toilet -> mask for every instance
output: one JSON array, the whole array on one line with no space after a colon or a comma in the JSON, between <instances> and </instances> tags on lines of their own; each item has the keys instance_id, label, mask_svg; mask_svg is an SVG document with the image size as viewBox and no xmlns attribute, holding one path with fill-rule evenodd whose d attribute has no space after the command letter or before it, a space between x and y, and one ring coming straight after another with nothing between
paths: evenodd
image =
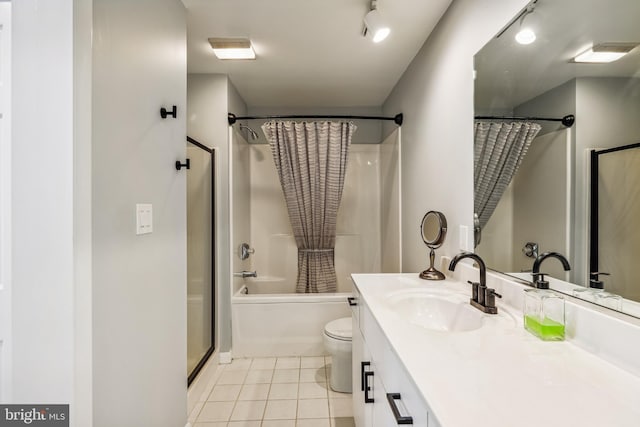
<instances>
[{"instance_id":1,"label":"toilet","mask_svg":"<svg viewBox=\"0 0 640 427\"><path fill-rule=\"evenodd\" d=\"M352 393L352 320L350 316L327 322L324 329L324 342L325 350L332 356L332 363L330 381L330 385L331 389L337 392Z\"/></svg>"}]
</instances>

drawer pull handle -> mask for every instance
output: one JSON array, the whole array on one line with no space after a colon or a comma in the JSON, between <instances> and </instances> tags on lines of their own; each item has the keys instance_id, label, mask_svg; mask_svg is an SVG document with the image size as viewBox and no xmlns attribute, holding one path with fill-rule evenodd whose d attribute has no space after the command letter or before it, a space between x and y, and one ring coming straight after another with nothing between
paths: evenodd
<instances>
[{"instance_id":1,"label":"drawer pull handle","mask_svg":"<svg viewBox=\"0 0 640 427\"><path fill-rule=\"evenodd\" d=\"M348 302L349 306L357 306L356 298L354 297L347 297Z\"/></svg>"},{"instance_id":2,"label":"drawer pull handle","mask_svg":"<svg viewBox=\"0 0 640 427\"><path fill-rule=\"evenodd\" d=\"M401 415L396 404L396 400L402 399L400 393L387 393L387 399L397 423L398 424L413 424L413 420L411 416L405 416Z\"/></svg>"},{"instance_id":3,"label":"drawer pull handle","mask_svg":"<svg viewBox=\"0 0 640 427\"><path fill-rule=\"evenodd\" d=\"M364 391L365 389L365 370L368 365L369 367L371 363L368 361L362 361L361 364L361 391Z\"/></svg>"},{"instance_id":4,"label":"drawer pull handle","mask_svg":"<svg viewBox=\"0 0 640 427\"><path fill-rule=\"evenodd\" d=\"M370 371L364 373L364 381L365 385L364 390L364 402L367 403L374 403L374 398L369 396L368 392L372 390L369 384L369 377L373 377L374 376L374 372Z\"/></svg>"}]
</instances>

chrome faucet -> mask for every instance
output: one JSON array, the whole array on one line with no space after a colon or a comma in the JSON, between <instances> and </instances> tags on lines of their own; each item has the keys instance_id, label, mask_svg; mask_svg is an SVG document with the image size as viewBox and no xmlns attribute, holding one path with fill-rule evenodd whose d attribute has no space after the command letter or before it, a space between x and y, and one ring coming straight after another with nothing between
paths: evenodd
<instances>
[{"instance_id":1,"label":"chrome faucet","mask_svg":"<svg viewBox=\"0 0 640 427\"><path fill-rule=\"evenodd\" d=\"M571 268L568 260L561 254L557 252L545 252L547 253L540 254L535 260L533 264L532 271L533 278L535 287L541 289L549 289L549 282L544 280L544 275L547 273L540 273L540 268L541 264L545 259L550 258L555 258L559 260L562 264L565 271L569 271Z\"/></svg>"},{"instance_id":2,"label":"chrome faucet","mask_svg":"<svg viewBox=\"0 0 640 427\"><path fill-rule=\"evenodd\" d=\"M256 271L250 272L252 271L243 271L234 273L235 278L236 277L240 277L244 278L251 277L257 278L257 273Z\"/></svg>"},{"instance_id":3,"label":"chrome faucet","mask_svg":"<svg viewBox=\"0 0 640 427\"><path fill-rule=\"evenodd\" d=\"M472 285L472 297L470 300L470 304L474 307L486 313L493 314L497 314L497 308L495 304L495 297L501 298L502 296L494 291L496 290L486 287L486 265L480 256L474 253L468 252L462 252L454 257L451 261L448 268L450 271L454 271L458 262L466 258L471 258L478 264L480 277L479 278L479 283L468 281L468 283Z\"/></svg>"}]
</instances>

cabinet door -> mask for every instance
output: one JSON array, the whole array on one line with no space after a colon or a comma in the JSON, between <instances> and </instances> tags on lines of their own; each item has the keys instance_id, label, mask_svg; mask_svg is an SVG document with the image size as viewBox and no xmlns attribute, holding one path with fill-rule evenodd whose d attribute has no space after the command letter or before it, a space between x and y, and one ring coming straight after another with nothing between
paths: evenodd
<instances>
[{"instance_id":1,"label":"cabinet door","mask_svg":"<svg viewBox=\"0 0 640 427\"><path fill-rule=\"evenodd\" d=\"M370 427L372 412L370 403L365 403L365 394L363 389L364 379L363 375L364 371L371 371L373 366L369 365L363 367L362 362L371 363L371 357L357 323L356 318L353 319L352 348L352 388L352 396L354 420L357 427ZM367 394L371 397L371 391ZM370 384L371 388L373 388L373 384Z\"/></svg>"}]
</instances>

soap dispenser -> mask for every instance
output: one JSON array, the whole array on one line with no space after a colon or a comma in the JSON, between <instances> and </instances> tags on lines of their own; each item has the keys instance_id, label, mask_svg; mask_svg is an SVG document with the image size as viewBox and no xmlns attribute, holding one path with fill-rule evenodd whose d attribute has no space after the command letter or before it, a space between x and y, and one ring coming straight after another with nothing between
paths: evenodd
<instances>
[{"instance_id":1,"label":"soap dispenser","mask_svg":"<svg viewBox=\"0 0 640 427\"><path fill-rule=\"evenodd\" d=\"M599 280L599 276L605 275L609 277L610 273L598 272L593 272L589 274L591 277L588 288L577 289L573 291L573 296L585 300L616 310L621 311L623 299L620 295L613 294L604 290L604 284L602 280Z\"/></svg>"},{"instance_id":2,"label":"soap dispenser","mask_svg":"<svg viewBox=\"0 0 640 427\"><path fill-rule=\"evenodd\" d=\"M531 289L525 290L524 309L524 326L526 330L543 340L548 341L560 341L564 340L565 332L565 311L564 298L559 294L549 290L549 282L544 280L544 273L535 273L534 282L535 289Z\"/></svg>"}]
</instances>

